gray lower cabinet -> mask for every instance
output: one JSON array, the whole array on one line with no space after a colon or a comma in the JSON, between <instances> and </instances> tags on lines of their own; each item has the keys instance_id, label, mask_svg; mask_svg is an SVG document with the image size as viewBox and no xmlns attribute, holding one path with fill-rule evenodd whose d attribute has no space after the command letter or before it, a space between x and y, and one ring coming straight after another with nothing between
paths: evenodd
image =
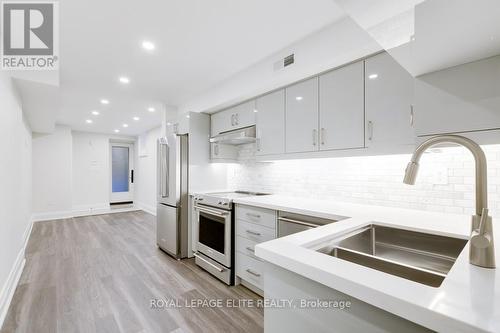
<instances>
[{"instance_id":1,"label":"gray lower cabinet","mask_svg":"<svg viewBox=\"0 0 500 333\"><path fill-rule=\"evenodd\" d=\"M265 307L264 312L264 332L283 332L292 333L307 332L324 333L337 332L342 333L359 332L382 333L395 332L416 333L433 332L412 322L321 284L267 262L263 262L265 273L265 293L267 299L278 300L283 300L283 307ZM319 306L317 301L327 301L328 306Z\"/></svg>"},{"instance_id":2,"label":"gray lower cabinet","mask_svg":"<svg viewBox=\"0 0 500 333\"><path fill-rule=\"evenodd\" d=\"M264 282L264 262L254 254L254 249L257 244L277 238L276 237L276 221L277 216L276 211L267 209L242 205L236 205L235 220L236 227L235 246L236 258L235 256L236 275L240 280L242 284L257 293L263 296Z\"/></svg>"}]
</instances>

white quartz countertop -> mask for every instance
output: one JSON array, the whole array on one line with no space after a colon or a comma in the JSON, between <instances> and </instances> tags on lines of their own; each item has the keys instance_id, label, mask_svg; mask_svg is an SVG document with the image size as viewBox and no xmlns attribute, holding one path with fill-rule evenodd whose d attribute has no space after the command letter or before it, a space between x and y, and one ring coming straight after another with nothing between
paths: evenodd
<instances>
[{"instance_id":1,"label":"white quartz countertop","mask_svg":"<svg viewBox=\"0 0 500 333\"><path fill-rule=\"evenodd\" d=\"M326 218L340 216L350 217L341 221L257 245L255 251L257 256L271 263L303 276L421 325L440 332L476 332L481 331L500 332L500 272L496 269L487 269L470 265L468 261L469 244L467 244L440 287L435 288L401 278L314 251L307 247L320 244L346 232L374 222L414 230L468 239L470 231L470 216L437 213L386 207L353 204L305 198L272 195L237 199L235 203ZM495 239L500 240L500 228L493 220ZM497 244L496 252L497 265L500 258L500 245Z\"/></svg>"}]
</instances>

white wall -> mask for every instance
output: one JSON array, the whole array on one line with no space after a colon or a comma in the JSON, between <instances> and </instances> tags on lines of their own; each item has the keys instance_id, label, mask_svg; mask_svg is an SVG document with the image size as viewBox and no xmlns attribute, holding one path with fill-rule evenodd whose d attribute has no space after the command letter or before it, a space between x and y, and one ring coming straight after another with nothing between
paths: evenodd
<instances>
[{"instance_id":1,"label":"white wall","mask_svg":"<svg viewBox=\"0 0 500 333\"><path fill-rule=\"evenodd\" d=\"M139 207L151 213L156 213L157 173L156 174L157 163L157 139L161 137L162 133L160 126L143 134L139 137L138 144L139 153L138 156L136 170L136 185L135 189L136 193L136 202Z\"/></svg>"},{"instance_id":2,"label":"white wall","mask_svg":"<svg viewBox=\"0 0 500 333\"><path fill-rule=\"evenodd\" d=\"M73 204L73 210L78 211L90 211L108 209L110 200L110 147L109 136L105 135L81 132L73 132L73 154L72 158L73 164L73 196L72 200Z\"/></svg>"},{"instance_id":3,"label":"white wall","mask_svg":"<svg viewBox=\"0 0 500 333\"><path fill-rule=\"evenodd\" d=\"M190 111L200 112L207 111L215 111L224 107L255 96L329 69L339 66L381 50L381 47L368 34L349 18L345 18L287 47L228 79L220 84L198 96L193 97L178 107L181 114ZM283 70L274 71L274 63L291 53L295 53L295 63Z\"/></svg>"},{"instance_id":4,"label":"white wall","mask_svg":"<svg viewBox=\"0 0 500 333\"><path fill-rule=\"evenodd\" d=\"M33 134L33 190L32 194L33 202L33 213L39 217L45 217L50 218L52 214L56 215L65 213L71 210L72 206L72 153L73 149L71 128L63 126L57 126L53 134Z\"/></svg>"},{"instance_id":5,"label":"white wall","mask_svg":"<svg viewBox=\"0 0 500 333\"><path fill-rule=\"evenodd\" d=\"M110 140L118 140L124 142L134 143L135 138L73 131L69 128L64 126L57 126L54 133L45 135L35 134L33 138L33 209L35 220L43 220L92 213L101 213L109 210L110 190Z\"/></svg>"},{"instance_id":6,"label":"white wall","mask_svg":"<svg viewBox=\"0 0 500 333\"><path fill-rule=\"evenodd\" d=\"M270 163L253 163L252 151L249 146L241 152L241 159L247 162L240 165L229 165L228 182L231 187L244 190L260 191L277 194L302 196L328 200L397 207L431 211L464 214L473 214L475 205L474 164L472 155L464 148L451 147L436 149L422 157L420 170L416 185L412 186L403 184L402 180L406 166L410 159L410 155L373 156L281 161ZM482 146L486 153L488 164L488 189L490 214L495 217L500 217L500 145Z\"/></svg>"},{"instance_id":7,"label":"white wall","mask_svg":"<svg viewBox=\"0 0 500 333\"><path fill-rule=\"evenodd\" d=\"M0 242L0 325L2 324L7 308L9 299L14 290L17 276L24 260L24 245L27 238L31 222L31 194L32 180L31 169L31 130L23 116L21 102L10 78L0 71L0 107L2 118L0 122Z\"/></svg>"}]
</instances>

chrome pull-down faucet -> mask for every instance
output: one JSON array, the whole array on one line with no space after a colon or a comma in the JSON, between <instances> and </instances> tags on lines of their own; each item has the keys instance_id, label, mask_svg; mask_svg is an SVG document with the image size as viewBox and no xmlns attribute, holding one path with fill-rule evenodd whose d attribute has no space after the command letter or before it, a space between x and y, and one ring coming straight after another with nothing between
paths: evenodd
<instances>
[{"instance_id":1,"label":"chrome pull-down faucet","mask_svg":"<svg viewBox=\"0 0 500 333\"><path fill-rule=\"evenodd\" d=\"M475 163L476 213L472 218L471 233L469 257L470 263L477 266L488 268L495 268L495 256L492 223L492 219L488 214L487 191L487 164L484 152L478 144L467 138L456 135L443 135L430 138L417 147L406 169L403 182L410 185L414 185L418 171L420 158L425 151L435 145L445 143L451 143L460 145L465 147L474 155Z\"/></svg>"}]
</instances>

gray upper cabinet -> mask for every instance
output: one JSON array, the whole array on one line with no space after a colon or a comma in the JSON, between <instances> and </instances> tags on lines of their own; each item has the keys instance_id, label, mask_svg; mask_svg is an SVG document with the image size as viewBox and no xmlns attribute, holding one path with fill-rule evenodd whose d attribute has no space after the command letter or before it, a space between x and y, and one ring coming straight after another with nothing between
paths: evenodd
<instances>
[{"instance_id":1,"label":"gray upper cabinet","mask_svg":"<svg viewBox=\"0 0 500 333\"><path fill-rule=\"evenodd\" d=\"M255 125L255 100L252 100L235 106L225 110L211 115L211 135L214 136L224 132L232 130L250 126Z\"/></svg>"},{"instance_id":2,"label":"gray upper cabinet","mask_svg":"<svg viewBox=\"0 0 500 333\"><path fill-rule=\"evenodd\" d=\"M232 109L226 109L228 110L218 112L214 114L211 115L211 136L215 136L221 133L230 129L231 129L232 125L233 114L231 110Z\"/></svg>"},{"instance_id":3,"label":"gray upper cabinet","mask_svg":"<svg viewBox=\"0 0 500 333\"><path fill-rule=\"evenodd\" d=\"M500 55L490 58L458 66L421 76L415 79L416 85L416 128L418 136L476 131L481 131L500 128Z\"/></svg>"},{"instance_id":4,"label":"gray upper cabinet","mask_svg":"<svg viewBox=\"0 0 500 333\"><path fill-rule=\"evenodd\" d=\"M284 88L275 92L259 97L256 101L256 112L257 135L256 154L257 156L277 154L281 154L285 153L285 93Z\"/></svg>"},{"instance_id":5,"label":"gray upper cabinet","mask_svg":"<svg viewBox=\"0 0 500 333\"><path fill-rule=\"evenodd\" d=\"M291 153L318 151L319 134L318 127L318 78L315 77L286 88L286 119L285 123L286 135L286 152Z\"/></svg>"},{"instance_id":6,"label":"gray upper cabinet","mask_svg":"<svg viewBox=\"0 0 500 333\"><path fill-rule=\"evenodd\" d=\"M414 124L415 116L413 108L414 92L414 80L412 76L392 58L389 54L385 52L365 60L365 101L366 123L366 146L370 148L383 147L385 148L397 145L411 145L415 144L415 133Z\"/></svg>"},{"instance_id":7,"label":"gray upper cabinet","mask_svg":"<svg viewBox=\"0 0 500 333\"><path fill-rule=\"evenodd\" d=\"M363 148L365 144L364 139L365 123L364 104L364 63L361 61L338 69L325 74L319 77L319 118L320 122L319 133L320 133L319 146L320 150Z\"/></svg>"}]
</instances>

